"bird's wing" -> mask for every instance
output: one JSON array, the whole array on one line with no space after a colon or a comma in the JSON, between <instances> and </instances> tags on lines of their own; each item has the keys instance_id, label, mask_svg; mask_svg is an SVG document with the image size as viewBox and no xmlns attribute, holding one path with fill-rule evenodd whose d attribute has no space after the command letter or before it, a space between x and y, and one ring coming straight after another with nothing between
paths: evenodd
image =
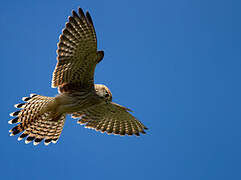
<instances>
[{"instance_id":1,"label":"bird's wing","mask_svg":"<svg viewBox=\"0 0 241 180\"><path fill-rule=\"evenodd\" d=\"M93 24L93 22L89 13L84 14L82 9L79 7L79 14L72 10L72 15L68 18L69 20L66 25L61 34L59 40L57 52L57 64L53 73L52 84L52 88L58 87L60 92L73 90L80 87L89 88L93 87L94 75L95 68L97 63L101 61L104 55L103 51L97 51L97 42L95 30Z\"/></svg>"},{"instance_id":2,"label":"bird's wing","mask_svg":"<svg viewBox=\"0 0 241 180\"><path fill-rule=\"evenodd\" d=\"M73 113L72 116L74 118L80 118L78 121L79 124L83 124L87 128L95 129L96 131L107 132L108 134L125 135L134 135L135 133L138 137L140 132L144 134L145 134L145 129L147 129L144 125L128 112L128 109L115 103L110 102L112 103L106 102L108 103L97 105L80 112Z\"/></svg>"}]
</instances>

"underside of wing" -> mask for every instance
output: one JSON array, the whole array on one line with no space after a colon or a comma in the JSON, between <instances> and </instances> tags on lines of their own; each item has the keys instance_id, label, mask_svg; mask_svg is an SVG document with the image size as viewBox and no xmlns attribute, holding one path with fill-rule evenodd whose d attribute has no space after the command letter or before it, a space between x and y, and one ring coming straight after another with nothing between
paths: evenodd
<instances>
[{"instance_id":1,"label":"underside of wing","mask_svg":"<svg viewBox=\"0 0 241 180\"><path fill-rule=\"evenodd\" d=\"M100 62L104 55L102 51L97 51L97 43L95 30L93 24L93 22L89 13L84 14L80 7L78 14L74 11L72 12L72 16L69 17L65 27L60 35L57 52L57 64L55 69L53 73L52 84L52 88L59 87L60 90L71 90L71 88L79 88L79 86L91 87L93 86L94 72L97 63Z\"/></svg>"},{"instance_id":2,"label":"underside of wing","mask_svg":"<svg viewBox=\"0 0 241 180\"><path fill-rule=\"evenodd\" d=\"M128 112L128 109L115 103L107 103L105 104L100 104L87 109L87 110L81 112L77 112L73 114L72 115L73 118L80 118L78 122L78 123L83 125L87 128L95 129L96 131L107 132L108 134L125 135L135 135L139 136L139 132L145 134L145 129L147 129L144 125Z\"/></svg>"}]
</instances>

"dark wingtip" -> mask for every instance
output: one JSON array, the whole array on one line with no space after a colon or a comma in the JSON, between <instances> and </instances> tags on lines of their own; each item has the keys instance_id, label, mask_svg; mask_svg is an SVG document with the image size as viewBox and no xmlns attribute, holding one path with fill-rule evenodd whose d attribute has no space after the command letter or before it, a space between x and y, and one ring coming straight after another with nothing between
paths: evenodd
<instances>
[{"instance_id":1,"label":"dark wingtip","mask_svg":"<svg viewBox=\"0 0 241 180\"><path fill-rule=\"evenodd\" d=\"M78 11L80 16L80 18L85 18L85 15L81 7L80 9L79 7Z\"/></svg>"},{"instance_id":2,"label":"dark wingtip","mask_svg":"<svg viewBox=\"0 0 241 180\"><path fill-rule=\"evenodd\" d=\"M97 54L97 63L99 63L104 57L104 51L100 50L102 51L98 51Z\"/></svg>"},{"instance_id":3,"label":"dark wingtip","mask_svg":"<svg viewBox=\"0 0 241 180\"><path fill-rule=\"evenodd\" d=\"M125 134L125 132L120 132L120 136L124 136Z\"/></svg>"},{"instance_id":4,"label":"dark wingtip","mask_svg":"<svg viewBox=\"0 0 241 180\"><path fill-rule=\"evenodd\" d=\"M79 17L77 13L73 10L72 12L72 16L75 17Z\"/></svg>"},{"instance_id":5,"label":"dark wingtip","mask_svg":"<svg viewBox=\"0 0 241 180\"><path fill-rule=\"evenodd\" d=\"M128 137L129 136L132 136L133 134L133 132L127 132Z\"/></svg>"},{"instance_id":6,"label":"dark wingtip","mask_svg":"<svg viewBox=\"0 0 241 180\"><path fill-rule=\"evenodd\" d=\"M89 12L87 10L86 14L87 22L93 26L93 21L91 17Z\"/></svg>"},{"instance_id":7,"label":"dark wingtip","mask_svg":"<svg viewBox=\"0 0 241 180\"><path fill-rule=\"evenodd\" d=\"M74 22L75 21L74 18L75 17L69 16L68 18L69 22ZM72 27L71 24L67 23L66 26L68 28Z\"/></svg>"}]
</instances>

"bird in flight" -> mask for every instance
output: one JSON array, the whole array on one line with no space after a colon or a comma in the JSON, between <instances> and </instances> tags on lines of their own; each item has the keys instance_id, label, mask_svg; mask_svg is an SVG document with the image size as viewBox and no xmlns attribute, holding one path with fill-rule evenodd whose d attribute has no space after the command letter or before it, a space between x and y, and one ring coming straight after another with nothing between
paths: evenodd
<instances>
[{"instance_id":1,"label":"bird in flight","mask_svg":"<svg viewBox=\"0 0 241 180\"><path fill-rule=\"evenodd\" d=\"M59 38L57 53L57 63L52 76L52 88L58 88L59 94L55 97L50 97L33 94L28 97L21 98L25 102L14 106L20 110L9 114L15 118L9 121L9 124L18 124L9 131L11 136L22 133L18 138L19 141L25 138L25 143L27 144L33 141L34 146L44 140L44 144L56 143L59 138L63 128L67 114L71 114L72 118L78 118L77 123L83 125L87 128L93 129L110 134L121 135L134 135L139 136L140 133L145 134L145 126L128 112L131 110L112 101L112 95L110 91L105 85L99 84L94 84L94 73L96 65L104 58L104 51L97 51L97 40L93 22L89 13L84 14L83 10L79 8L77 13L72 10L72 16L68 17L68 21Z\"/></svg>"}]
</instances>

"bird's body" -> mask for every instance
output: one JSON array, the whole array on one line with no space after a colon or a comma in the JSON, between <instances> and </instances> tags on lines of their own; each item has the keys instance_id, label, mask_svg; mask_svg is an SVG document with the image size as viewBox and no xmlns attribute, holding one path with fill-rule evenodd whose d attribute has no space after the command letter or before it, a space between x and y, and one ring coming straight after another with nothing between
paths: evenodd
<instances>
[{"instance_id":1,"label":"bird's body","mask_svg":"<svg viewBox=\"0 0 241 180\"><path fill-rule=\"evenodd\" d=\"M93 105L97 104L101 102L100 99L93 91L89 92L83 91L79 91L81 92L66 93L62 93L58 95L54 98L53 102L49 103L47 107L46 108L50 111L56 112L58 114L66 113L67 114L71 114L80 110L83 109L87 108ZM88 102L87 100L88 98Z\"/></svg>"},{"instance_id":2,"label":"bird's body","mask_svg":"<svg viewBox=\"0 0 241 180\"><path fill-rule=\"evenodd\" d=\"M106 86L102 85L95 85L95 89L88 91L84 89L77 91L69 93L61 93L54 97L52 101L47 104L44 111L48 111L52 112L52 117L56 117L62 114L70 114L83 110L87 109L90 107L101 104L101 103L105 103L111 100L111 99L106 98L106 93L112 98L111 92L110 91ZM102 93L97 93L102 90L104 92ZM105 99L105 101L102 100Z\"/></svg>"},{"instance_id":3,"label":"bird's body","mask_svg":"<svg viewBox=\"0 0 241 180\"><path fill-rule=\"evenodd\" d=\"M55 97L49 97L33 94L28 97L23 98L24 103L15 105L16 108L20 108L20 110L9 115L16 117L8 122L11 124L20 123L9 131L11 136L22 132L18 139L21 140L24 138L26 143L33 141L35 145L39 144L44 139L46 146L51 142L56 143L59 138L63 128L65 120L67 114L71 114L73 118L79 118L78 123L86 125L85 127L94 129L98 131L122 135L139 135L139 132L144 133L145 126L129 113L130 110L127 108L112 102L112 95L109 89L104 85L98 84L94 84L94 73L96 65L104 58L104 51L97 51L97 43L95 31L92 19L87 11L86 16L80 8L78 14L74 11L60 37L60 42L58 43L57 58L58 62L53 73L52 87L58 89L59 94Z\"/></svg>"}]
</instances>

